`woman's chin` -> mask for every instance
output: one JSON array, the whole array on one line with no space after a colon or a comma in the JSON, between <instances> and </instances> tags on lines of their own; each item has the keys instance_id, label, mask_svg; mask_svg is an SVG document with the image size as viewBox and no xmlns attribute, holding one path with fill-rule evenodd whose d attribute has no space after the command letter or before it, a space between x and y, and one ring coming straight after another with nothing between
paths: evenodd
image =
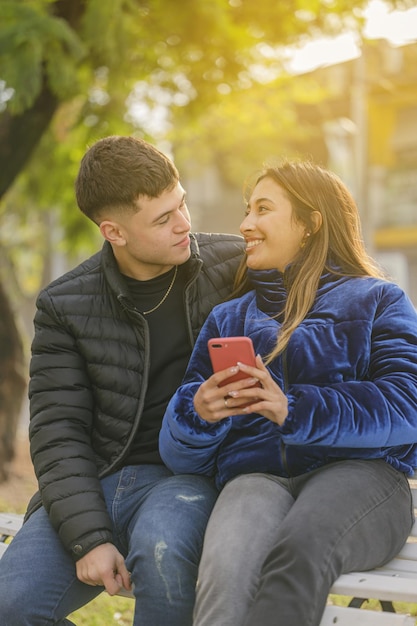
<instances>
[{"instance_id":1,"label":"woman's chin","mask_svg":"<svg viewBox=\"0 0 417 626\"><path fill-rule=\"evenodd\" d=\"M269 269L267 268L269 267L265 267L259 259L257 261L255 258L247 257L246 263L248 268L255 270Z\"/></svg>"}]
</instances>

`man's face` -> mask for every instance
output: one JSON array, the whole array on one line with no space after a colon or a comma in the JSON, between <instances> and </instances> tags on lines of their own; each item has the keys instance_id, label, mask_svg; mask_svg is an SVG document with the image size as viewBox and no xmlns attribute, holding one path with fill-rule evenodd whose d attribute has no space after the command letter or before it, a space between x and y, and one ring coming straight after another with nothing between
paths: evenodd
<instances>
[{"instance_id":1,"label":"man's face","mask_svg":"<svg viewBox=\"0 0 417 626\"><path fill-rule=\"evenodd\" d=\"M150 198L146 196L139 196L138 201L139 210L134 214L118 216L116 220L104 220L100 225L100 229L104 237L110 241L121 272L126 275L139 280L147 280L166 272L175 265L180 265L187 261L190 255L190 240L189 235L191 227L190 217L185 200L185 193L179 181L175 187L164 192L158 198Z\"/></svg>"}]
</instances>

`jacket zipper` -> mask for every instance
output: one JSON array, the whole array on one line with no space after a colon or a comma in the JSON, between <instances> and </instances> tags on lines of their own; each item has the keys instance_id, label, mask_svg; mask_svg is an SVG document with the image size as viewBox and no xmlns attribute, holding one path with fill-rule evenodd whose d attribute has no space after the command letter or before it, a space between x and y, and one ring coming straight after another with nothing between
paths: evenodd
<instances>
[{"instance_id":1,"label":"jacket zipper","mask_svg":"<svg viewBox=\"0 0 417 626\"><path fill-rule=\"evenodd\" d=\"M185 315L186 322L191 348L193 348L195 343L191 319L192 315L190 309L189 297L188 297L191 287L196 281L200 273L202 264L201 262L200 265L194 270L194 274L190 278L186 284L184 290L184 294L183 299L184 303Z\"/></svg>"},{"instance_id":2,"label":"jacket zipper","mask_svg":"<svg viewBox=\"0 0 417 626\"><path fill-rule=\"evenodd\" d=\"M128 300L123 295L119 295L117 298L123 310L132 317L138 319L143 326L145 336L144 353L144 361L147 365L144 369L142 380L142 388L146 390L148 382L149 365L150 355L150 347L149 328L145 318L136 308L131 306ZM99 478L106 476L118 466L125 456L136 433L139 425L139 421L136 425L136 416L142 412L145 399L146 391L141 393L138 402L138 407L134 422L131 429L130 435L123 449L117 458L107 467L103 473L99 475ZM137 329L137 323L132 326L138 342Z\"/></svg>"}]
</instances>

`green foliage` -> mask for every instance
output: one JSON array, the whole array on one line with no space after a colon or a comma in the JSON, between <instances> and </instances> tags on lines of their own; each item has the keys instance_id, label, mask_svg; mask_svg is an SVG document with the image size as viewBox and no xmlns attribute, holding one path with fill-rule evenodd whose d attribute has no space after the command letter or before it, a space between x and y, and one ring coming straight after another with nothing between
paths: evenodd
<instances>
[{"instance_id":1,"label":"green foliage","mask_svg":"<svg viewBox=\"0 0 417 626\"><path fill-rule=\"evenodd\" d=\"M10 112L17 114L31 107L39 93L46 78L51 89L59 98L63 100L77 93L77 84L76 65L85 54L85 49L78 36L65 21L45 12L46 3L41 1L23 4L17 0L0 2L0 22L2 26L0 33L0 76L15 93L10 102Z\"/></svg>"},{"instance_id":2,"label":"green foliage","mask_svg":"<svg viewBox=\"0 0 417 626\"><path fill-rule=\"evenodd\" d=\"M50 246L73 259L94 252L101 243L97 230L76 208L73 185L81 158L89 144L108 134L135 134L157 143L168 140L180 170L216 163L227 183L240 187L244 177L270 156L298 154L307 141L322 142L313 120L300 125L297 107L306 98L318 103L323 91L305 77L290 81L281 67L288 46L320 33L339 32L345 24L360 29L362 0L256 0L214 0L210 2L154 0L0 0L0 114L0 132L5 149L0 152L0 168L22 148L23 137L7 133L17 119L33 114L36 124L42 112L31 108L47 87L59 100L59 107L46 133L0 206L0 233L0 245L10 256L22 293L31 293L46 276L40 264ZM392 6L411 6L412 0L392 0ZM59 234L59 242L50 233L51 220Z\"/></svg>"},{"instance_id":3,"label":"green foliage","mask_svg":"<svg viewBox=\"0 0 417 626\"><path fill-rule=\"evenodd\" d=\"M82 18L80 31L83 39L88 44L90 57L96 64L111 67L118 67L129 58L131 49L135 46L136 38L141 28L140 24L141 20L140 10L136 2L129 0L89 0L86 4L86 8Z\"/></svg>"},{"instance_id":4,"label":"green foliage","mask_svg":"<svg viewBox=\"0 0 417 626\"><path fill-rule=\"evenodd\" d=\"M300 76L295 80L287 75L283 74L267 84L255 84L242 91L226 95L219 102L207 108L197 117L187 124L187 108L175 110L176 121L169 136L173 144L176 161L179 170L198 176L204 168L215 162L222 174L222 178L234 187L240 188L247 176L262 166L264 162L279 157L310 157L305 152L305 146L315 142L315 147L321 140L322 131L319 125L300 120L297 107L305 103L313 105L319 103L325 96L326 90L309 76Z\"/></svg>"},{"instance_id":5,"label":"green foliage","mask_svg":"<svg viewBox=\"0 0 417 626\"><path fill-rule=\"evenodd\" d=\"M246 175L269 155L297 152L299 136L315 139L320 129L298 123L295 102L308 93L319 101L320 89L307 85L307 80L289 81L281 69L280 54L286 45L319 31L331 32L341 28L365 2L345 0L287 0L283 2L231 0L214 0L210 3L183 0L180 8L168 0L27 0L3 0L0 4L0 77L15 91L0 119L27 111L46 84L60 99L61 105L48 131L43 137L28 166L18 179L7 203L24 222L26 210L54 213L67 251L76 254L97 248L97 233L75 206L73 186L80 160L88 144L107 134L137 134L154 141L164 137L169 138L180 168L193 164L202 167L216 161L225 179L238 187ZM162 112L165 117L161 130L151 121ZM133 113L137 105L143 110L140 118Z\"/></svg>"},{"instance_id":6,"label":"green foliage","mask_svg":"<svg viewBox=\"0 0 417 626\"><path fill-rule=\"evenodd\" d=\"M217 96L216 86L225 84L234 89L242 87L242 77L246 79L254 48L260 43L276 46L291 43L308 33L337 32L352 14L352 3L347 0L320 1L292 0L272 3L268 0L253 2L218 0L209 3L182 0L180 12L175 4L166 0L149 0L145 3L137 0L74 0L70 3L36 0L23 3L19 0L3 0L0 6L0 77L16 91L10 102L10 111L18 113L30 107L41 89L45 78L51 90L63 101L80 92L87 83L81 81L81 67L88 68L87 82L101 65L107 67L112 88L123 90L125 99L136 80L153 78L159 84L174 91L181 89L177 79L185 76L192 87L192 98L202 97L210 102ZM360 7L365 2L358 0L353 4Z\"/></svg>"}]
</instances>

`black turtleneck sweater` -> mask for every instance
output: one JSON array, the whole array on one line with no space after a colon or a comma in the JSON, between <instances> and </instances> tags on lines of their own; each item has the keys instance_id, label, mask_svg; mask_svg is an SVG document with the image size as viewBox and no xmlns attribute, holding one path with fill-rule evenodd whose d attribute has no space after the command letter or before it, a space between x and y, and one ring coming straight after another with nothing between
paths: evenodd
<instances>
[{"instance_id":1,"label":"black turtleneck sweater","mask_svg":"<svg viewBox=\"0 0 417 626\"><path fill-rule=\"evenodd\" d=\"M183 297L185 281L184 266L179 266L175 282L166 300L153 312L145 315L150 334L150 362L149 379L144 408L139 428L134 442L125 464L162 464L159 454L158 438L162 420L167 404L181 382L192 350L187 331ZM159 303L170 286L174 273L174 268L171 271L148 281L140 281L125 277L135 306L141 312L152 309Z\"/></svg>"}]
</instances>

